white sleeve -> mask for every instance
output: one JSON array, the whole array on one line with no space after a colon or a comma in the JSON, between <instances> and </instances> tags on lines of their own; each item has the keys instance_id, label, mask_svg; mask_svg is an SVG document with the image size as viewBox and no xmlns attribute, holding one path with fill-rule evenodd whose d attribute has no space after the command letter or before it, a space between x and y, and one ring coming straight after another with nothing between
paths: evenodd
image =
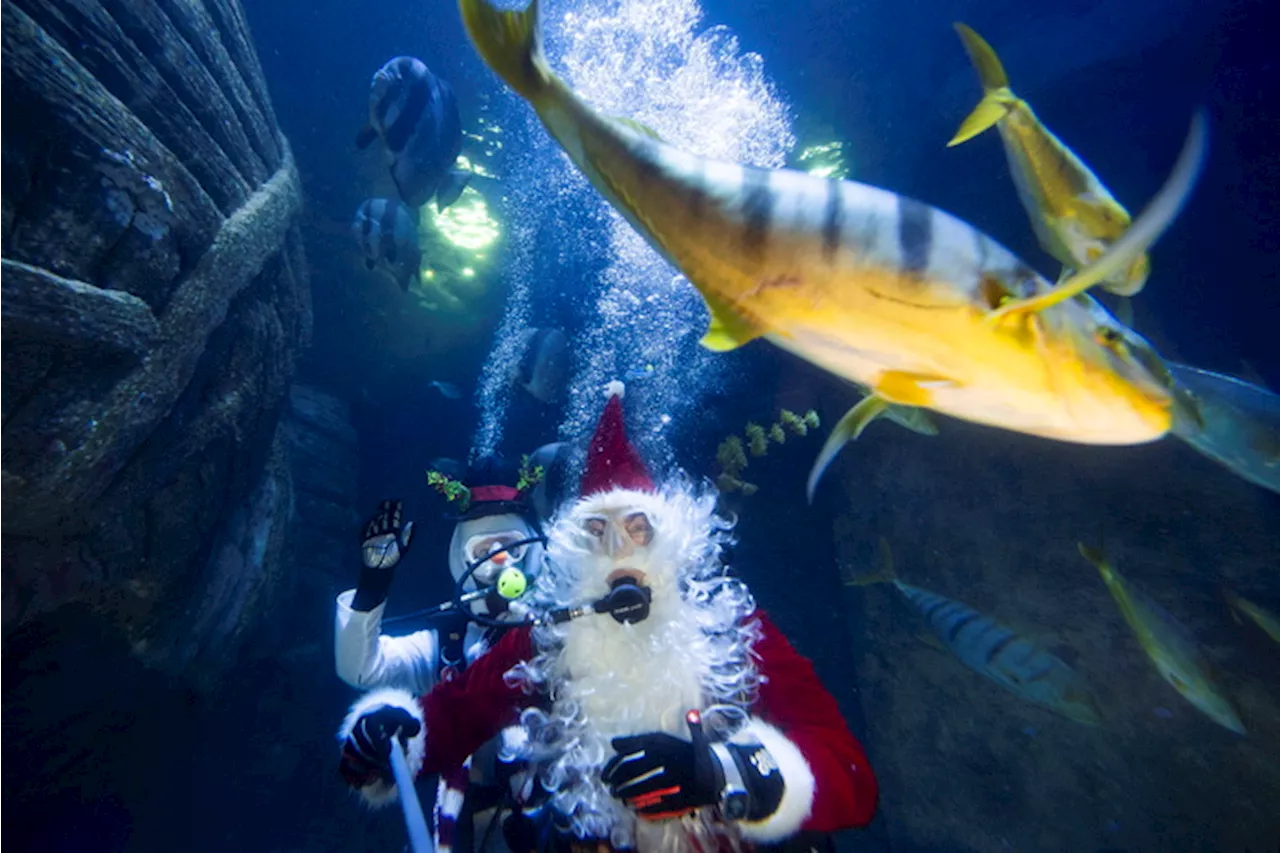
<instances>
[{"instance_id":1,"label":"white sleeve","mask_svg":"<svg viewBox=\"0 0 1280 853\"><path fill-rule=\"evenodd\" d=\"M434 684L439 649L435 630L424 630L402 637L381 636L381 623L385 602L367 612L352 610L351 605L355 590L347 590L337 597L335 617L335 656L337 675L350 685L362 690L391 687L407 690L416 695L426 694Z\"/></svg>"}]
</instances>

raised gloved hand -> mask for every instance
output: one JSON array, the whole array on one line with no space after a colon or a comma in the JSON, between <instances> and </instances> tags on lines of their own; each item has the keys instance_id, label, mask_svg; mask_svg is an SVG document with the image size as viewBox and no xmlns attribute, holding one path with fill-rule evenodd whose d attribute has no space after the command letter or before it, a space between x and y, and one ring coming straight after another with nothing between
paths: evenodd
<instances>
[{"instance_id":1,"label":"raised gloved hand","mask_svg":"<svg viewBox=\"0 0 1280 853\"><path fill-rule=\"evenodd\" d=\"M408 549L412 538L413 522L403 522L403 501L389 499L381 502L378 512L365 524L362 534L362 557L363 565L351 606L354 611L367 612L385 602L392 580L394 568Z\"/></svg>"},{"instance_id":2,"label":"raised gloved hand","mask_svg":"<svg viewBox=\"0 0 1280 853\"><path fill-rule=\"evenodd\" d=\"M394 567L409 548L413 531L413 522L403 522L403 502L399 500L383 500L377 513L365 525L362 536L362 556L365 567L372 569L389 569Z\"/></svg>"},{"instance_id":3,"label":"raised gloved hand","mask_svg":"<svg viewBox=\"0 0 1280 853\"><path fill-rule=\"evenodd\" d=\"M339 770L347 784L359 789L378 781L391 782L390 751L391 738L396 736L407 749L408 740L421 732L421 723L405 709L394 705L382 705L359 717L348 736L343 742Z\"/></svg>"},{"instance_id":4,"label":"raised gloved hand","mask_svg":"<svg viewBox=\"0 0 1280 853\"><path fill-rule=\"evenodd\" d=\"M686 716L692 739L687 741L665 733L653 733L612 739L612 744L617 753L603 768L602 779L614 796L622 800L643 818L657 820L675 817L701 807L719 804L727 819L758 821L770 815L779 807L785 788L782 777L766 748L760 744L710 743L702 729L700 716L694 710Z\"/></svg>"}]
</instances>

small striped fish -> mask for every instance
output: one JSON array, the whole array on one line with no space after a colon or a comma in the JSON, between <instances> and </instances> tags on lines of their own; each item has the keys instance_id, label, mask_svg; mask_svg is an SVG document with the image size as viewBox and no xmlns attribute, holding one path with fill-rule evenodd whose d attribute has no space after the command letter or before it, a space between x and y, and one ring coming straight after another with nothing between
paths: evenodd
<instances>
[{"instance_id":1,"label":"small striped fish","mask_svg":"<svg viewBox=\"0 0 1280 853\"><path fill-rule=\"evenodd\" d=\"M1143 649L1162 677L1193 705L1220 725L1244 736L1246 731L1231 703L1216 682L1212 668L1191 632L1160 606L1134 590L1109 562L1103 552L1079 543L1080 553L1097 568L1104 582Z\"/></svg>"},{"instance_id":2,"label":"small striped fish","mask_svg":"<svg viewBox=\"0 0 1280 853\"><path fill-rule=\"evenodd\" d=\"M874 187L792 171L759 169L703 158L670 146L638 124L597 114L549 70L538 40L536 0L525 11L501 11L485 0L458 0L466 28L481 57L535 109L546 128L604 197L699 289L712 314L704 346L726 351L761 336L830 372L867 387L886 402L929 408L970 421L1079 443L1126 444L1157 440L1171 427L1170 393L1152 371L1159 360L1148 344L1081 292L1143 252L1176 215L1195 180L1204 146L1203 122L1196 122L1173 175L1145 213L1098 262L1055 288L1007 250L966 223L929 206Z\"/></svg>"},{"instance_id":3,"label":"small striped fish","mask_svg":"<svg viewBox=\"0 0 1280 853\"><path fill-rule=\"evenodd\" d=\"M887 543L881 541L882 570L876 574L846 581L852 586L884 582L893 584L926 621L937 638L966 666L1023 698L1041 705L1065 717L1086 724L1098 724L1103 717L1085 680L1062 660L998 622L963 603L903 582L895 576Z\"/></svg>"},{"instance_id":4,"label":"small striped fish","mask_svg":"<svg viewBox=\"0 0 1280 853\"><path fill-rule=\"evenodd\" d=\"M353 218L352 231L364 255L366 268L371 271L381 266L394 277L404 291L408 292L411 284L417 279L421 260L415 211L397 200L373 197L362 202Z\"/></svg>"}]
</instances>

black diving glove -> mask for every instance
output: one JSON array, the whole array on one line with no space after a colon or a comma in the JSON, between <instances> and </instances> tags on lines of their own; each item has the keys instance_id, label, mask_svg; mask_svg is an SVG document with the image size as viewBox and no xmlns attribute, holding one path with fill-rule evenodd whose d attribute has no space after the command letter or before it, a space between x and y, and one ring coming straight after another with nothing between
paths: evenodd
<instances>
[{"instance_id":1,"label":"black diving glove","mask_svg":"<svg viewBox=\"0 0 1280 853\"><path fill-rule=\"evenodd\" d=\"M378 781L390 782L392 778L390 763L390 743L392 737L398 737L402 745L407 748L407 741L421 731L421 723L402 707L384 704L360 717L343 743L339 771L350 787L361 788Z\"/></svg>"},{"instance_id":2,"label":"black diving glove","mask_svg":"<svg viewBox=\"0 0 1280 853\"><path fill-rule=\"evenodd\" d=\"M413 531L413 521L403 522L403 502L399 500L383 500L377 513L365 524L362 534L362 557L363 565L352 605L353 610L366 612L378 606L386 600L393 575L392 571L409 548Z\"/></svg>"},{"instance_id":3,"label":"black diving glove","mask_svg":"<svg viewBox=\"0 0 1280 853\"><path fill-rule=\"evenodd\" d=\"M780 804L785 787L781 775L767 750L759 744L710 743L703 732L699 716L691 711L687 718L693 740L688 741L663 733L614 738L612 744L617 753L602 770L602 779L615 797L622 800L643 818L657 820L675 817L704 806L719 804L725 817L732 820L760 820L772 814Z\"/></svg>"}]
</instances>

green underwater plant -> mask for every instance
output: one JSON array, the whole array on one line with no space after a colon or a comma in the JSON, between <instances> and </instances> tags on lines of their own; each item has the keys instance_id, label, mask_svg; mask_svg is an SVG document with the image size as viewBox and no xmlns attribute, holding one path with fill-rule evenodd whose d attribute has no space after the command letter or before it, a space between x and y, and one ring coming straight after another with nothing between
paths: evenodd
<instances>
[{"instance_id":1,"label":"green underwater plant","mask_svg":"<svg viewBox=\"0 0 1280 853\"><path fill-rule=\"evenodd\" d=\"M740 492L746 497L758 492L758 485L742 479L741 474L748 466L747 450L753 457L763 457L767 455L770 445L784 445L789 431L794 436L806 436L810 429L815 429L821 424L817 412L811 409L801 416L784 409L779 413L779 420L767 427L749 421L744 428L745 439L737 435L729 435L717 447L716 460L720 470L715 479L716 484L722 494Z\"/></svg>"}]
</instances>

